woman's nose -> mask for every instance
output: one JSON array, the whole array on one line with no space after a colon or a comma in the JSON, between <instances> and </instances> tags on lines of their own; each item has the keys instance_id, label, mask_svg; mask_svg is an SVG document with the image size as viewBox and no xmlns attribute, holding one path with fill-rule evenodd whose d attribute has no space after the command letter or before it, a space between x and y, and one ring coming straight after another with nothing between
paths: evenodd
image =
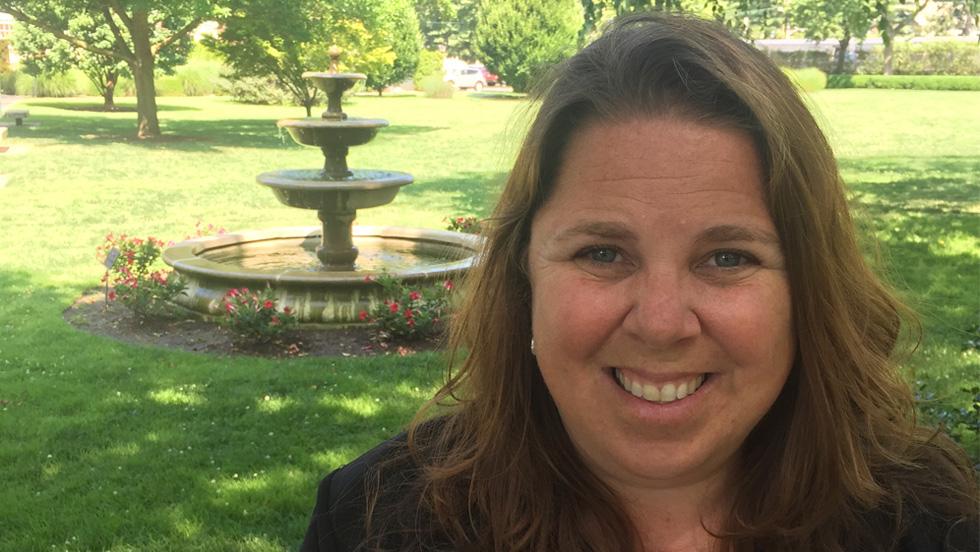
<instances>
[{"instance_id":1,"label":"woman's nose","mask_svg":"<svg viewBox=\"0 0 980 552\"><path fill-rule=\"evenodd\" d=\"M631 284L627 292L630 297L628 312L623 320L623 329L653 349L663 349L699 335L701 331L701 322L697 314L698 292L691 287L691 282L685 282L683 276L675 271L665 270L651 271L638 281Z\"/></svg>"}]
</instances>

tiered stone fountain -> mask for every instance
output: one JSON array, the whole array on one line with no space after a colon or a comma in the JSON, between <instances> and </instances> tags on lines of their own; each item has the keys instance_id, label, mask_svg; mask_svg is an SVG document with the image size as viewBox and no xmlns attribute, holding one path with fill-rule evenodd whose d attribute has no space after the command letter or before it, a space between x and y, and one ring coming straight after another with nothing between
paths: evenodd
<instances>
[{"instance_id":1,"label":"tiered stone fountain","mask_svg":"<svg viewBox=\"0 0 980 552\"><path fill-rule=\"evenodd\" d=\"M321 148L325 158L324 169L269 171L258 176L258 183L270 187L280 202L293 207L316 210L322 225L316 227L268 229L187 241L163 251L163 259L188 281L187 293L176 300L183 306L207 314L220 314L222 298L229 289L245 286L258 290L267 283L275 289L280 305L289 307L305 322L332 323L358 323L360 312L381 300L380 287L365 278L383 271L408 282L437 281L458 278L470 265L479 243L475 236L451 232L399 227L353 227L357 210L391 203L401 187L414 181L410 174L376 170L348 170L346 158L350 147L368 143L387 122L382 120L349 118L341 109L341 95L366 75L338 72L339 49L331 48L331 71L326 73L307 72L302 75L327 94L328 106L320 118L287 119L277 122L300 144Z\"/></svg>"}]
</instances>

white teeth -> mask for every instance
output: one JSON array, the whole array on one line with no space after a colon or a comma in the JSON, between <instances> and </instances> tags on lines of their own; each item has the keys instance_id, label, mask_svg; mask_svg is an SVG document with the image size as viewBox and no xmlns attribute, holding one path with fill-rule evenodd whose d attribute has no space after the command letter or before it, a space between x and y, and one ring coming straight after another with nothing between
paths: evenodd
<instances>
[{"instance_id":1,"label":"white teeth","mask_svg":"<svg viewBox=\"0 0 980 552\"><path fill-rule=\"evenodd\" d=\"M614 376L624 389L636 396L651 402L665 404L686 398L698 390L705 380L705 375L701 374L689 381L677 384L667 383L661 388L651 384L644 385L637 381L632 381L618 369L614 369Z\"/></svg>"},{"instance_id":2,"label":"white teeth","mask_svg":"<svg viewBox=\"0 0 980 552\"><path fill-rule=\"evenodd\" d=\"M655 402L660 402L660 390L656 386L652 385L643 385L644 394L643 392L643 398L648 401Z\"/></svg>"}]
</instances>

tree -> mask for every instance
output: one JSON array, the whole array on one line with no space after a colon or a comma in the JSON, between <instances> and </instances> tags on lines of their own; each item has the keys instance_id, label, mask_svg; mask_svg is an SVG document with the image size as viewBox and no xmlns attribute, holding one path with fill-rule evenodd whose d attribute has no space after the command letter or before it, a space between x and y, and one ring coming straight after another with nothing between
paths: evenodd
<instances>
[{"instance_id":1,"label":"tree","mask_svg":"<svg viewBox=\"0 0 980 552\"><path fill-rule=\"evenodd\" d=\"M21 65L27 74L34 75L45 73L60 73L72 67L80 69L90 80L103 98L103 110L115 110L114 93L120 75L126 72L126 64L118 60L78 48L37 27L23 23L19 23L13 27L12 42L21 57ZM81 13L69 20L68 27L70 34L98 47L106 49L111 48L114 37L110 28L106 25L93 20L88 14Z\"/></svg>"},{"instance_id":2,"label":"tree","mask_svg":"<svg viewBox=\"0 0 980 552\"><path fill-rule=\"evenodd\" d=\"M480 0L415 0L415 7L424 41L424 48L431 51L439 51L448 56L472 61L479 57L474 47L475 34Z\"/></svg>"},{"instance_id":3,"label":"tree","mask_svg":"<svg viewBox=\"0 0 980 552\"><path fill-rule=\"evenodd\" d=\"M500 75L516 91L524 91L547 65L559 62L575 52L582 23L578 2L574 0L482 0L475 31L476 39L475 45L481 59L489 70Z\"/></svg>"},{"instance_id":4,"label":"tree","mask_svg":"<svg viewBox=\"0 0 980 552\"><path fill-rule=\"evenodd\" d=\"M141 138L151 138L160 136L155 96L154 77L157 58L176 45L216 9L211 0L161 0L151 3L144 0L0 0L0 12L8 13L18 20L36 27L83 50L124 62L133 76L137 97L137 135ZM69 24L70 19L84 13L93 20L108 25L114 39L110 48L101 47L73 34Z\"/></svg>"},{"instance_id":5,"label":"tree","mask_svg":"<svg viewBox=\"0 0 980 552\"><path fill-rule=\"evenodd\" d=\"M345 51L340 63L342 69L372 75L381 73L393 66L397 58L392 38L398 17L389 16L388 5L403 5L384 0L301 0L286 2L279 0L232 0L228 14L219 20L226 26L219 40L209 40L206 44L223 55L238 77L273 75L278 83L293 95L310 116L317 101L317 91L307 79L302 78L303 71L325 71L331 63L327 51L334 43Z\"/></svg>"},{"instance_id":6,"label":"tree","mask_svg":"<svg viewBox=\"0 0 980 552\"><path fill-rule=\"evenodd\" d=\"M367 76L367 87L376 91L381 95L383 90L389 86L406 80L412 77L419 63L422 46L422 40L418 20L410 0L390 0L385 5L388 12L385 16L385 23L389 30L389 39L395 58L391 65L380 66Z\"/></svg>"},{"instance_id":7,"label":"tree","mask_svg":"<svg viewBox=\"0 0 980 552\"><path fill-rule=\"evenodd\" d=\"M804 29L804 37L817 42L830 38L836 38L839 42L836 65L836 73L843 73L846 59L846 55L851 39L864 39L872 24L874 10L867 0L797 0L790 5L789 15L792 21Z\"/></svg>"},{"instance_id":8,"label":"tree","mask_svg":"<svg viewBox=\"0 0 980 552\"><path fill-rule=\"evenodd\" d=\"M6 72L10 69L9 56L8 52L9 50L9 41L6 39L0 39L0 75Z\"/></svg>"},{"instance_id":9,"label":"tree","mask_svg":"<svg viewBox=\"0 0 980 552\"><path fill-rule=\"evenodd\" d=\"M581 35L586 39L594 33L598 24L608 17L644 11L682 11L712 18L748 38L763 36L767 36L785 20L783 13L788 0L582 0L583 5L584 23Z\"/></svg>"},{"instance_id":10,"label":"tree","mask_svg":"<svg viewBox=\"0 0 980 552\"><path fill-rule=\"evenodd\" d=\"M883 62L883 75L892 75L893 56L894 54L893 39L901 34L905 27L915 22L915 18L929 4L930 0L912 0L908 2L903 0L898 4L891 4L886 0L875 0L875 10L877 18L877 26L884 45Z\"/></svg>"}]
</instances>

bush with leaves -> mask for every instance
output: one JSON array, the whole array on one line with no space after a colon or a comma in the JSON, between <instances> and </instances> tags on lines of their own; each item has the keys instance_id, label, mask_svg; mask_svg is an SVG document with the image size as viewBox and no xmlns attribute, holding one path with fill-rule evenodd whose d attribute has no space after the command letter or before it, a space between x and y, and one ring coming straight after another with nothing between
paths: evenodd
<instances>
[{"instance_id":1,"label":"bush with leaves","mask_svg":"<svg viewBox=\"0 0 980 552\"><path fill-rule=\"evenodd\" d=\"M406 341L417 341L432 337L442 332L449 314L449 299L454 286L450 280L426 286L410 285L401 280L384 273L373 278L369 277L366 280L375 282L383 287L386 298L369 312L365 310L360 313L360 319L374 324L388 337L395 340Z\"/></svg>"},{"instance_id":2,"label":"bush with leaves","mask_svg":"<svg viewBox=\"0 0 980 552\"><path fill-rule=\"evenodd\" d=\"M446 217L442 220L446 225L446 229L451 231L479 235L486 226L486 222L472 217Z\"/></svg>"},{"instance_id":3,"label":"bush with leaves","mask_svg":"<svg viewBox=\"0 0 980 552\"><path fill-rule=\"evenodd\" d=\"M184 291L185 284L179 275L160 266L160 257L165 243L153 237L144 239L130 237L125 234L117 236L110 232L105 238L103 245L97 248L97 257L103 263L112 250L117 250L119 255L103 277L102 282L112 289L108 294L108 299L117 300L136 314L142 317L157 315L169 316L175 313L171 301Z\"/></svg>"},{"instance_id":4,"label":"bush with leaves","mask_svg":"<svg viewBox=\"0 0 980 552\"><path fill-rule=\"evenodd\" d=\"M222 323L234 332L236 342L248 344L267 343L296 327L298 320L289 307L278 309L274 291L267 283L260 295L250 292L247 287L229 290L223 298L223 307L227 314Z\"/></svg>"}]
</instances>

